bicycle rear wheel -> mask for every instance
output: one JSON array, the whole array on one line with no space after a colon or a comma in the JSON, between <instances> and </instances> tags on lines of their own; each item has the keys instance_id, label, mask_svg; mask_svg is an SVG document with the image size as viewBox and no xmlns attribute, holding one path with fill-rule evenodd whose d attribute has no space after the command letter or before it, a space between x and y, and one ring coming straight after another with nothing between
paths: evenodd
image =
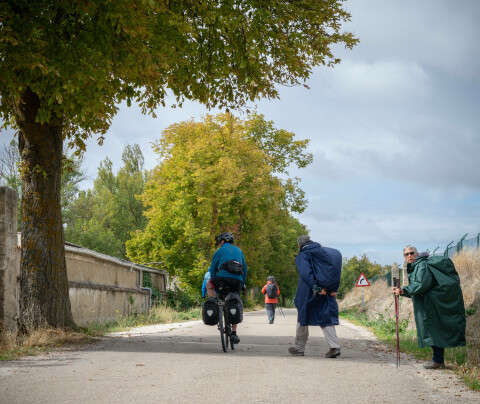
<instances>
[{"instance_id":1,"label":"bicycle rear wheel","mask_svg":"<svg viewBox=\"0 0 480 404\"><path fill-rule=\"evenodd\" d=\"M228 337L226 333L225 334L224 321L224 307L223 305L219 305L219 322L218 327L220 331L221 340L223 352L227 352L228 348Z\"/></svg>"},{"instance_id":2,"label":"bicycle rear wheel","mask_svg":"<svg viewBox=\"0 0 480 404\"><path fill-rule=\"evenodd\" d=\"M230 342L231 350L234 350L235 349L234 344L231 338L230 337ZM229 325L230 329L229 334L231 337L231 325Z\"/></svg>"},{"instance_id":3,"label":"bicycle rear wheel","mask_svg":"<svg viewBox=\"0 0 480 404\"><path fill-rule=\"evenodd\" d=\"M231 348L233 351L234 349L234 345L231 339L232 331L232 326L229 321L228 317L228 313L225 309L224 311L225 333L225 343L228 349L229 344Z\"/></svg>"}]
</instances>

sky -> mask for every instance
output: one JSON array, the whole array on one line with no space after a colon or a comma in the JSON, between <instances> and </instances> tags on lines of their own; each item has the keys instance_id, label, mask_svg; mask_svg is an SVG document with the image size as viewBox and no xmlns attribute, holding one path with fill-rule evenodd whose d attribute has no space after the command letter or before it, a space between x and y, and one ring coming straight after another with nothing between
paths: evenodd
<instances>
[{"instance_id":1,"label":"sky","mask_svg":"<svg viewBox=\"0 0 480 404\"><path fill-rule=\"evenodd\" d=\"M465 233L475 237L480 231L480 23L480 2L475 0L452 1L448 0L351 0L344 4L353 17L343 28L353 32L361 41L352 51L336 45L333 53L343 61L334 68L316 67L308 82L309 90L302 87L281 87L279 100L263 100L251 105L277 128L294 132L298 139L310 139L308 150L314 157L313 164L303 169L290 171L291 175L299 177L309 203L304 213L295 216L308 227L312 239L323 245L339 249L345 258L367 254L369 259L383 265L403 262L402 248L412 243L420 250L443 250L450 241L457 242ZM145 158L145 168L152 169L158 162L151 145L169 125L192 118L201 119L209 112L201 104L188 102L180 109L163 108L156 111L157 118L142 115L138 107L122 105L101 147L91 138L88 143L84 166L90 179L83 184L84 189L91 187L100 162L107 157L114 163L114 169L120 169L122 149L128 144L139 144ZM13 131L1 132L2 143L11 141Z\"/></svg>"}]
</instances>

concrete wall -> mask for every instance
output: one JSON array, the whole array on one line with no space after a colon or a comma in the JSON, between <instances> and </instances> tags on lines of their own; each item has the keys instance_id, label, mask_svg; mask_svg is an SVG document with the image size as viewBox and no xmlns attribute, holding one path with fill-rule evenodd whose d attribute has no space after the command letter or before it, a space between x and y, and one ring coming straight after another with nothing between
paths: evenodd
<instances>
[{"instance_id":1,"label":"concrete wall","mask_svg":"<svg viewBox=\"0 0 480 404\"><path fill-rule=\"evenodd\" d=\"M84 325L92 323L99 323L113 320L117 320L123 316L127 316L133 313L146 312L149 306L149 292L137 290L123 290L118 288L110 289L99 287L76 287L71 284L69 291L73 317L77 325Z\"/></svg>"},{"instance_id":2,"label":"concrete wall","mask_svg":"<svg viewBox=\"0 0 480 404\"><path fill-rule=\"evenodd\" d=\"M144 312L150 308L149 291L141 289L143 273L149 271L153 283L161 292L165 292L167 273L162 270L142 266L120 259L95 252L67 242L65 249L67 272L70 289L70 298L73 316L77 325L115 320L133 313Z\"/></svg>"},{"instance_id":3,"label":"concrete wall","mask_svg":"<svg viewBox=\"0 0 480 404\"><path fill-rule=\"evenodd\" d=\"M132 263L130 267L124 265L120 265L114 260L109 257L102 254L96 254L92 251L79 247L72 247L67 244L65 253L67 269L67 274L69 281L85 282L108 285L134 288L139 286L138 271L133 269L135 265Z\"/></svg>"},{"instance_id":4,"label":"concrete wall","mask_svg":"<svg viewBox=\"0 0 480 404\"><path fill-rule=\"evenodd\" d=\"M69 283L72 312L75 322L79 325L115 320L133 313L147 312L151 304L149 291L141 288L143 277L143 273L147 271L151 273L151 278L156 280L159 290L165 292L165 288L167 273L162 270L145 267L120 259L102 254L68 243L65 249L67 272Z\"/></svg>"},{"instance_id":5,"label":"concrete wall","mask_svg":"<svg viewBox=\"0 0 480 404\"><path fill-rule=\"evenodd\" d=\"M16 320L18 313L18 289L19 291L18 278L20 272L16 262L17 260L16 252L17 240L17 195L15 191L6 187L0 187L0 332L4 330L16 331Z\"/></svg>"}]
</instances>

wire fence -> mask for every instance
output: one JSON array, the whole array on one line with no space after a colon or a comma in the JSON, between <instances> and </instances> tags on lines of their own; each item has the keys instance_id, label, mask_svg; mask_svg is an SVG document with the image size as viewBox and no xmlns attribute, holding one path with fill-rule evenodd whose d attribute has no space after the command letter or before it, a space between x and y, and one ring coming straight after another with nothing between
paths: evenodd
<instances>
[{"instance_id":1,"label":"wire fence","mask_svg":"<svg viewBox=\"0 0 480 404\"><path fill-rule=\"evenodd\" d=\"M454 245L455 241L450 242L443 251L438 251L440 247L434 249L431 255L442 256L442 255L446 257L452 258L455 254L465 249L480 249L480 233L474 236L467 237L469 233L467 233Z\"/></svg>"},{"instance_id":2,"label":"wire fence","mask_svg":"<svg viewBox=\"0 0 480 404\"><path fill-rule=\"evenodd\" d=\"M453 241L447 245L443 251L439 251L440 247L435 248L430 255L441 256L452 258L457 253L465 249L480 249L480 233L474 236L467 237L469 233L467 233L454 245L455 241ZM380 279L386 279L388 286L392 286L392 270L391 270L383 274L379 274L375 275L368 279L369 283L373 283ZM405 275L404 273L405 269L401 265L396 276L403 280L402 285L405 281ZM352 283L355 285L356 281L355 275Z\"/></svg>"},{"instance_id":3,"label":"wire fence","mask_svg":"<svg viewBox=\"0 0 480 404\"><path fill-rule=\"evenodd\" d=\"M455 245L455 241L453 241L447 245L443 251L439 251L440 247L435 248L430 255L441 256L452 258L455 254L460 252L465 249L480 249L480 233L476 234L478 235L468 237L468 233L467 232ZM376 275L369 279L369 282L373 283L379 279L387 279L388 286L392 286L392 271L390 270L384 274L380 274ZM400 265L397 276L401 279L404 279L404 268Z\"/></svg>"}]
</instances>

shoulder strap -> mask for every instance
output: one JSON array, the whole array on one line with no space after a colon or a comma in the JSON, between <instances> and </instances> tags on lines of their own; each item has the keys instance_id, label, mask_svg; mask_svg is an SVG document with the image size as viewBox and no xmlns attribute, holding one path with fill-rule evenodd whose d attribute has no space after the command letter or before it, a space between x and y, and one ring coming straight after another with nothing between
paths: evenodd
<instances>
[{"instance_id":1,"label":"shoulder strap","mask_svg":"<svg viewBox=\"0 0 480 404\"><path fill-rule=\"evenodd\" d=\"M312 270L312 275L316 285L320 286L317 281L315 276L315 272L313 262L311 255L307 250L306 252L308 255L308 259L310 263Z\"/></svg>"}]
</instances>

